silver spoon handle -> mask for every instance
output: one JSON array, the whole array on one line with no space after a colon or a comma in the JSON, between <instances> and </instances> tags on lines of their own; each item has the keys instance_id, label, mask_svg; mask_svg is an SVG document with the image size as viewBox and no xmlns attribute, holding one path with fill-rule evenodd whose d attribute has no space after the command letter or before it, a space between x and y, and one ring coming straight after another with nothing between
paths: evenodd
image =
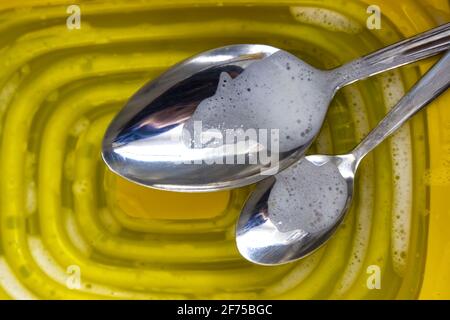
<instances>
[{"instance_id":1,"label":"silver spoon handle","mask_svg":"<svg viewBox=\"0 0 450 320\"><path fill-rule=\"evenodd\" d=\"M352 152L358 162L368 153L400 127L416 113L442 93L450 86L450 51L448 51L414 86L389 112L385 117L366 137Z\"/></svg>"},{"instance_id":2,"label":"silver spoon handle","mask_svg":"<svg viewBox=\"0 0 450 320\"><path fill-rule=\"evenodd\" d=\"M331 71L336 74L336 85L337 89L354 82L385 71L407 64L432 56L440 52L450 49L450 22L415 36L396 43L363 57L348 63Z\"/></svg>"}]
</instances>

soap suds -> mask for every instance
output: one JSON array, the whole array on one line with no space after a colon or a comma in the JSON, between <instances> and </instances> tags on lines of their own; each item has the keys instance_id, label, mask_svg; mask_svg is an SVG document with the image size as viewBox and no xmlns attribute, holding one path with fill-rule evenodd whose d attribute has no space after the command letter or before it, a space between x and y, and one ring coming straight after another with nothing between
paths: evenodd
<instances>
[{"instance_id":1,"label":"soap suds","mask_svg":"<svg viewBox=\"0 0 450 320\"><path fill-rule=\"evenodd\" d=\"M89 119L88 119L84 117L80 119L72 126L74 127L70 128L70 134L74 136L78 136L88 128L90 123Z\"/></svg>"},{"instance_id":2,"label":"soap suds","mask_svg":"<svg viewBox=\"0 0 450 320\"><path fill-rule=\"evenodd\" d=\"M37 297L27 288L26 288L15 274L9 265L4 256L0 256L0 285L6 292L11 298L19 300L37 300Z\"/></svg>"},{"instance_id":3,"label":"soap suds","mask_svg":"<svg viewBox=\"0 0 450 320\"><path fill-rule=\"evenodd\" d=\"M86 241L83 237L79 229L73 210L67 208L63 208L62 211L63 220L66 233L71 242L78 251L85 257L90 257L92 253L92 249L90 245Z\"/></svg>"},{"instance_id":4,"label":"soap suds","mask_svg":"<svg viewBox=\"0 0 450 320\"><path fill-rule=\"evenodd\" d=\"M46 275L48 277L61 285L66 286L69 279L70 273L69 273L59 265L45 246L41 239L30 236L28 239L29 248L34 260L39 267ZM148 294L142 294L125 290L110 286L93 283L85 283L84 280L82 270L80 270L80 282L81 288L77 289L82 292L89 292L89 293L107 296L114 296L131 299L142 298L149 298Z\"/></svg>"},{"instance_id":5,"label":"soap suds","mask_svg":"<svg viewBox=\"0 0 450 320\"><path fill-rule=\"evenodd\" d=\"M274 129L279 130L279 151L283 152L292 150L310 142L318 132L322 124L332 92L326 78L316 69L303 62L294 56L284 51L279 51L264 59L253 63L234 79L226 72L221 73L217 89L215 95L202 101L184 127L189 133L193 137L194 121L202 121L202 130L208 130L212 129L219 130L225 136L225 130L250 129ZM187 141L185 136L185 143L192 146L192 141Z\"/></svg>"},{"instance_id":6,"label":"soap suds","mask_svg":"<svg viewBox=\"0 0 450 320\"><path fill-rule=\"evenodd\" d=\"M409 123L405 123L390 139L390 144L392 159L393 189L394 187L392 215L391 245L393 266L397 274L403 276L406 269L409 247L411 227L412 197L412 187L413 183L412 178L412 149ZM394 106L405 94L400 74L397 69L386 73L380 76L381 82L383 89L384 100L388 110Z\"/></svg>"},{"instance_id":7,"label":"soap suds","mask_svg":"<svg viewBox=\"0 0 450 320\"><path fill-rule=\"evenodd\" d=\"M25 205L26 213L28 214L32 214L36 211L37 207L37 187L35 181L31 181L27 183L26 194L26 200Z\"/></svg>"},{"instance_id":8,"label":"soap suds","mask_svg":"<svg viewBox=\"0 0 450 320\"><path fill-rule=\"evenodd\" d=\"M346 181L341 175L337 167L333 163L328 162L320 166L312 163L306 159L302 159L300 162L294 165L277 175L277 180L270 194L268 202L268 214L273 224L282 232L287 232L300 229L310 233L314 233L322 231L328 228L335 223L336 219L341 215L346 203L348 194Z\"/></svg>"},{"instance_id":9,"label":"soap suds","mask_svg":"<svg viewBox=\"0 0 450 320\"><path fill-rule=\"evenodd\" d=\"M315 270L318 265L323 254L323 250L316 252L313 254L300 261L293 269L277 282L273 284L268 287L263 291L264 295L272 298L283 294L293 289L309 277L311 273Z\"/></svg>"},{"instance_id":10,"label":"soap suds","mask_svg":"<svg viewBox=\"0 0 450 320\"><path fill-rule=\"evenodd\" d=\"M351 34L355 34L361 32L363 28L357 21L350 18L344 15L334 11L322 8L312 7L291 7L290 11L293 17L298 21L302 23L310 24L318 26L331 31L343 32Z\"/></svg>"}]
</instances>

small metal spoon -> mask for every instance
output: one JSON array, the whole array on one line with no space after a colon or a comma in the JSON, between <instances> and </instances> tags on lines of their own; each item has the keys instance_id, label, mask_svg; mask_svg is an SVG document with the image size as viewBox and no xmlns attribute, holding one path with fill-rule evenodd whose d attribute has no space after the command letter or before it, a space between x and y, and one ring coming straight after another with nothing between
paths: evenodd
<instances>
[{"instance_id":1,"label":"small metal spoon","mask_svg":"<svg viewBox=\"0 0 450 320\"><path fill-rule=\"evenodd\" d=\"M102 153L103 159L112 171L136 183L159 189L190 192L212 191L243 186L259 181L276 172L284 169L302 157L319 131L331 100L338 89L348 84L381 72L428 57L450 48L450 23L444 25L400 42L332 70L323 71L312 67L285 51L267 45L235 45L204 52L177 65L139 90L130 100L109 126L103 140ZM195 121L200 120L204 128L222 127L229 130L249 129L267 129L269 133L279 130L279 138L265 145L259 140L240 135L249 143L244 146L239 137L223 144L202 143L193 146L186 131L195 137ZM228 93L227 101L220 101L219 95L223 87L242 82L253 77L259 77L261 83L253 83L245 90ZM261 161L264 152L271 157ZM251 108L252 101L257 101L257 105ZM253 164L249 159L258 159ZM279 151L273 147L280 145ZM279 61L292 61L285 64ZM238 157L245 160L239 162Z\"/></svg>"},{"instance_id":2,"label":"small metal spoon","mask_svg":"<svg viewBox=\"0 0 450 320\"><path fill-rule=\"evenodd\" d=\"M237 246L243 257L257 264L272 265L287 263L306 256L326 242L330 238L342 221L352 201L355 174L359 164L363 157L394 132L415 114L447 89L450 84L450 50L397 104L354 150L348 154L335 156L323 155L315 155L307 156L282 172L258 183L256 189L249 197L243 209L237 225L236 234Z\"/></svg>"}]
</instances>

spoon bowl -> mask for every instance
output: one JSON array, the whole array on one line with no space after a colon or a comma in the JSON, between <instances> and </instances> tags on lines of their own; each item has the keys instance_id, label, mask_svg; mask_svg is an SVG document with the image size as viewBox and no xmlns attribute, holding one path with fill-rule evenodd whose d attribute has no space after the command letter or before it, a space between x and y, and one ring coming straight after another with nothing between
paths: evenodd
<instances>
[{"instance_id":1,"label":"spoon bowl","mask_svg":"<svg viewBox=\"0 0 450 320\"><path fill-rule=\"evenodd\" d=\"M248 260L255 263L265 265L282 264L306 256L321 246L333 233L343 219L353 197L354 181L354 174L356 163L356 159L352 154L340 156L314 155L305 157L295 164L282 172L257 184L257 189L253 192L242 210L237 227L236 239L238 250Z\"/></svg>"}]
</instances>

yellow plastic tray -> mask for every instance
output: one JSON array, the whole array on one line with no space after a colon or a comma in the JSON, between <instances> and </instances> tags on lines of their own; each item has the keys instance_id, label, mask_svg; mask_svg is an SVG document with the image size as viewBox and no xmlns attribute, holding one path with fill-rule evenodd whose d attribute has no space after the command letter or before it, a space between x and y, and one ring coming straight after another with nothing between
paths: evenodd
<instances>
[{"instance_id":1,"label":"yellow plastic tray","mask_svg":"<svg viewBox=\"0 0 450 320\"><path fill-rule=\"evenodd\" d=\"M240 258L234 245L233 224L250 188L207 194L192 195L161 192L136 186L113 175L104 166L99 155L100 142L106 126L128 97L144 83L177 62L202 50L238 42L266 43L287 49L319 67L331 68L393 42L450 21L450 8L447 0L358 1L314 0L202 0L78 1L81 16L79 30L72 15L78 11L71 1L61 0L16 2L0 0L0 295L2 299L192 298L381 299L450 299L450 277L447 273L450 262L450 211L446 199L450 189L450 98L448 93L414 118L395 138L379 147L363 164L359 175L355 203L343 226L328 245L303 261L275 268L254 266ZM343 152L350 149L433 63L432 59L372 78L341 90L332 104L323 129L312 150L319 152ZM366 23L375 5L381 9L381 30L367 30ZM369 288L371 271L381 271L381 289Z\"/></svg>"}]
</instances>

